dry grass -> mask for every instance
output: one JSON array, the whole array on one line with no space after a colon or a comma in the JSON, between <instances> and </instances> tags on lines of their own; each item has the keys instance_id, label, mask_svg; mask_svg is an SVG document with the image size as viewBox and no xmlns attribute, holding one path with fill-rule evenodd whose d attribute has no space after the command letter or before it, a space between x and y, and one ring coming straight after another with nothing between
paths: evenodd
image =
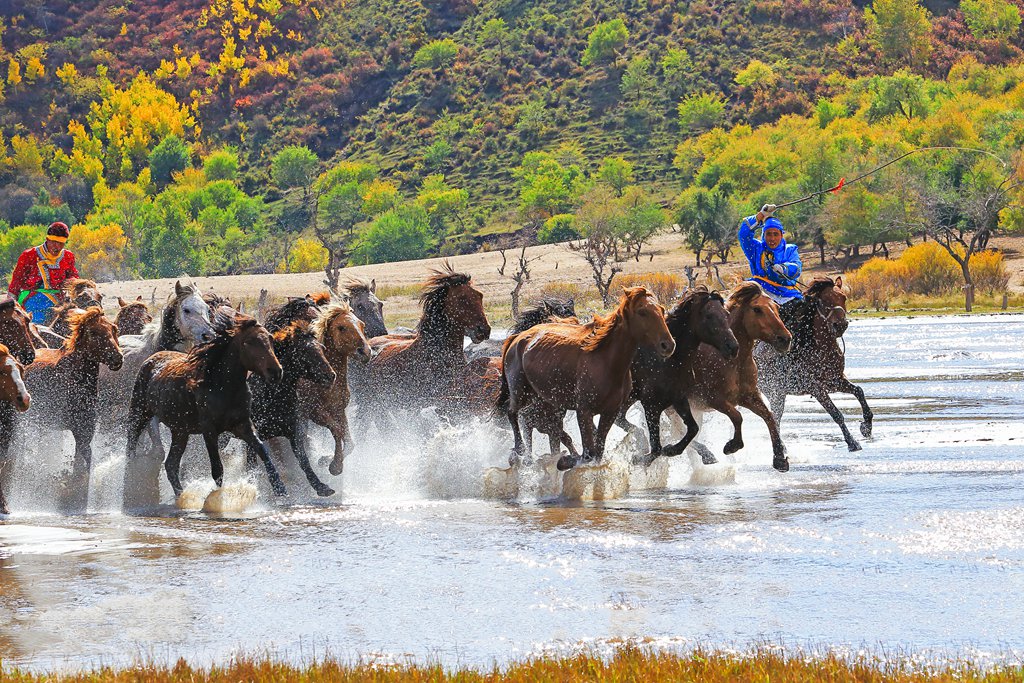
<instances>
[{"instance_id":1,"label":"dry grass","mask_svg":"<svg viewBox=\"0 0 1024 683\"><path fill-rule=\"evenodd\" d=\"M1022 681L1024 670L1021 666L983 670L967 662L928 669L898 661L863 658L850 662L833 655L813 656L791 656L766 648L747 654L731 654L696 650L684 655L625 646L608 658L582 654L560 658L544 658L487 670L466 669L450 670L436 664L427 665L364 663L350 666L331 659L302 668L268 659L239 658L224 666L197 669L180 660L174 667L144 665L123 669L104 668L93 671L68 674L35 674L6 668L0 676L3 680L30 683L57 681L98 683L104 681L122 682L177 683L209 682L216 683L289 681L302 682L322 681L387 683L393 681L419 681L465 683L499 681L521 682L544 681L567 683L590 681L698 681L706 683L745 681L771 681L780 683L810 680L907 683L930 682L983 682Z\"/></svg>"},{"instance_id":2,"label":"dry grass","mask_svg":"<svg viewBox=\"0 0 1024 683\"><path fill-rule=\"evenodd\" d=\"M401 285L379 284L376 291L376 296L383 301L392 298L399 297L418 298L423 287L419 284L409 285Z\"/></svg>"},{"instance_id":3,"label":"dry grass","mask_svg":"<svg viewBox=\"0 0 1024 683\"><path fill-rule=\"evenodd\" d=\"M662 272L650 272L648 273L619 273L613 278L611 292L616 293L623 288L629 287L644 286L655 295L662 304L669 306L681 296L688 284L685 278L677 274Z\"/></svg>"}]
</instances>

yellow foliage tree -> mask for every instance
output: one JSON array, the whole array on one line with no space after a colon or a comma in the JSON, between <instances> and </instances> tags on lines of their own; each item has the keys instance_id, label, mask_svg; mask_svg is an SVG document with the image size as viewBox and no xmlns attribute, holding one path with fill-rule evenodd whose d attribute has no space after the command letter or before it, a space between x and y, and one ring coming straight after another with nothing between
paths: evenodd
<instances>
[{"instance_id":1,"label":"yellow foliage tree","mask_svg":"<svg viewBox=\"0 0 1024 683\"><path fill-rule=\"evenodd\" d=\"M316 240L305 238L298 238L292 248L289 256L290 272L313 272L321 270L327 265L328 254L326 249ZM287 272L285 264L281 263L278 267L278 272Z\"/></svg>"},{"instance_id":2,"label":"yellow foliage tree","mask_svg":"<svg viewBox=\"0 0 1024 683\"><path fill-rule=\"evenodd\" d=\"M16 87L22 82L21 67L20 63L15 59L11 58L9 62L7 80L9 85Z\"/></svg>"},{"instance_id":3,"label":"yellow foliage tree","mask_svg":"<svg viewBox=\"0 0 1024 683\"><path fill-rule=\"evenodd\" d=\"M74 237L74 249L80 272L86 277L98 280L111 280L127 275L126 260L126 253L128 241L120 225L114 222L110 222L94 227L86 225L84 229L76 229Z\"/></svg>"}]
</instances>

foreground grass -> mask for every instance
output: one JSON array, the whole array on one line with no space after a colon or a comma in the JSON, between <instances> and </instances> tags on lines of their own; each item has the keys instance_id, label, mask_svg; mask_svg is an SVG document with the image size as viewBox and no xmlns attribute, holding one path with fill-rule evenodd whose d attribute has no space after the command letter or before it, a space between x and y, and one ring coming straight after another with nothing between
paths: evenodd
<instances>
[{"instance_id":1,"label":"foreground grass","mask_svg":"<svg viewBox=\"0 0 1024 683\"><path fill-rule=\"evenodd\" d=\"M121 669L107 668L72 674L33 674L5 668L0 673L0 680L30 683L56 681L99 683L103 681L167 683L176 682L220 682L321 681L357 682L426 681L469 683L491 681L554 681L571 683L577 681L699 681L709 683L739 681L777 682L798 681L918 682L971 681L999 682L1024 680L1024 667L1018 666L984 670L967 662L932 668L912 667L901 660L863 658L850 662L833 655L811 656L787 655L773 649L763 649L747 654L710 653L699 649L683 655L629 647L620 648L609 658L583 654L555 659L538 659L489 670L463 669L451 670L438 665L419 665L366 663L351 665L332 660L301 667L266 659L236 659L226 666L194 668L182 661L172 667L144 665Z\"/></svg>"}]
</instances>

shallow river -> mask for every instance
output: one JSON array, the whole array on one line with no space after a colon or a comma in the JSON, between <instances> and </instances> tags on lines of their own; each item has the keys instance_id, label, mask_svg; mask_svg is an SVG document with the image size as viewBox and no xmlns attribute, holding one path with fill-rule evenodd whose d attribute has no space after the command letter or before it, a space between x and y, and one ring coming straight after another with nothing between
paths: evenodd
<instances>
[{"instance_id":1,"label":"shallow river","mask_svg":"<svg viewBox=\"0 0 1024 683\"><path fill-rule=\"evenodd\" d=\"M488 499L483 470L503 464L510 433L484 424L450 426L421 437L415 432L366 435L346 466L338 497L313 502L301 480L292 487L300 498L280 507L259 501L244 513L213 515L163 506L158 516L126 516L116 512L123 463L112 453L98 453L91 501L96 512L72 518L54 515L43 483L23 484L9 495L15 514L0 523L0 660L36 668L126 662L138 656L206 662L241 651L301 660L320 655L434 658L448 664L483 664L582 646L601 648L626 639L683 647L695 644L741 648L758 643L907 653L935 659L966 654L984 660L1024 655L1024 316L854 321L847 335L849 377L863 386L876 413L875 434L859 453L849 453L829 417L810 401L792 399L783 426L793 471L774 473L765 427L745 413L746 448L697 478L686 454L671 463L663 489L637 489L601 503L552 498L526 481L515 504ZM193 455L190 491L209 492L208 461ZM717 453L726 439L726 420L710 417L702 435ZM838 400L855 434L860 415L855 400Z\"/></svg>"}]
</instances>

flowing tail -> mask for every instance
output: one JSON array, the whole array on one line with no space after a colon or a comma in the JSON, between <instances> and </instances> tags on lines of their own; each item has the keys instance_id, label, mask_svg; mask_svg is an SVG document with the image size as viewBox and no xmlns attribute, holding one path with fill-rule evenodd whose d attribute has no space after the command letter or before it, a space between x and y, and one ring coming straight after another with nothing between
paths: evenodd
<instances>
[{"instance_id":1,"label":"flowing tail","mask_svg":"<svg viewBox=\"0 0 1024 683\"><path fill-rule=\"evenodd\" d=\"M506 417L510 395L510 390L504 367L506 354L507 350L515 337L515 334L505 339L502 348L501 357L502 361L501 378L501 386L498 398L492 411L494 418L501 418Z\"/></svg>"}]
</instances>

